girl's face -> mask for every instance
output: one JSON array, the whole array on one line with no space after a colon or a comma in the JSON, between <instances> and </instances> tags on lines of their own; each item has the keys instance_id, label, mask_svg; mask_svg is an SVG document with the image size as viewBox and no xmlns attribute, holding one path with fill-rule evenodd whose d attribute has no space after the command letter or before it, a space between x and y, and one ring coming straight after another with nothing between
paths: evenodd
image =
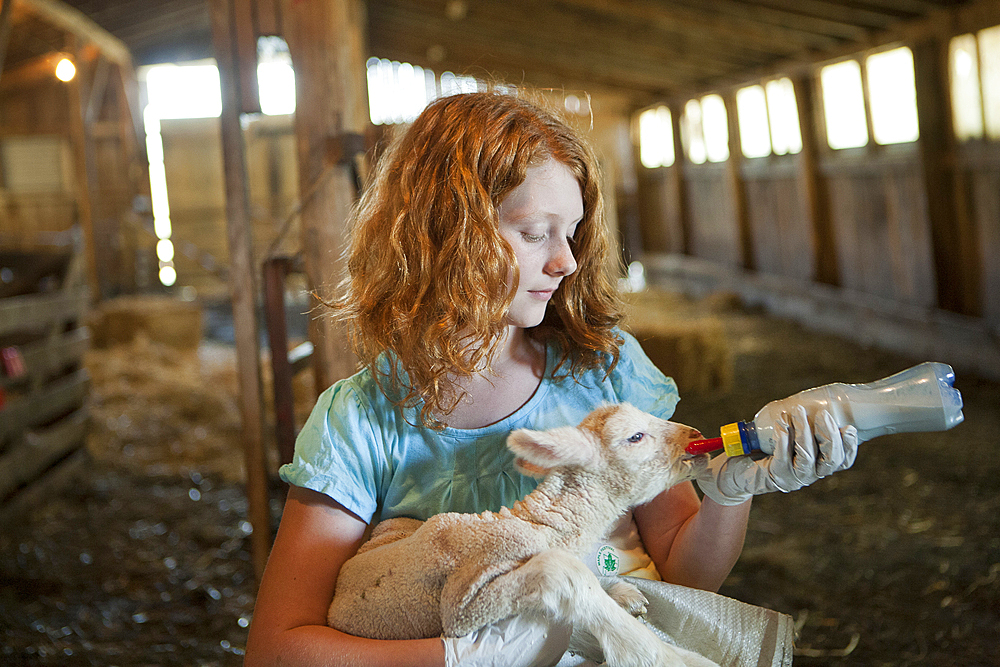
<instances>
[{"instance_id":1,"label":"girl's face","mask_svg":"<svg viewBox=\"0 0 1000 667\"><path fill-rule=\"evenodd\" d=\"M512 303L507 314L507 324L523 328L536 326L541 323L550 299L563 278L573 273L577 267L572 248L573 235L584 214L583 200L580 185L567 166L550 157L543 163L528 168L524 182L508 194L499 206L499 233L511 246L517 259L520 277ZM513 270L508 280L513 281Z\"/></svg>"}]
</instances>

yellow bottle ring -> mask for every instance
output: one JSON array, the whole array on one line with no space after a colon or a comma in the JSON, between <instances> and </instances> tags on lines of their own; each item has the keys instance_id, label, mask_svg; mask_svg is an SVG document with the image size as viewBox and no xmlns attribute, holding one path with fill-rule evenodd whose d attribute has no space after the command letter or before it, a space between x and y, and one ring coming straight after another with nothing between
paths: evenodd
<instances>
[{"instance_id":1,"label":"yellow bottle ring","mask_svg":"<svg viewBox=\"0 0 1000 667\"><path fill-rule=\"evenodd\" d=\"M724 450L728 456L737 456L749 453L742 440L738 423L732 423L721 427L720 432L722 438Z\"/></svg>"}]
</instances>

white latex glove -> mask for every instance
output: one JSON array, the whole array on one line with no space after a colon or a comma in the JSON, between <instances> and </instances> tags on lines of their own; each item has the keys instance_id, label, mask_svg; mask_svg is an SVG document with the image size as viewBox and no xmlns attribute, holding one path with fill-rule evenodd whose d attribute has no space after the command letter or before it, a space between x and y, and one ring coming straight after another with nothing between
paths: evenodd
<instances>
[{"instance_id":1,"label":"white latex glove","mask_svg":"<svg viewBox=\"0 0 1000 667\"><path fill-rule=\"evenodd\" d=\"M512 616L464 636L456 638L442 637L445 649L445 667L550 667L557 664L568 647L573 625L520 616Z\"/></svg>"},{"instance_id":2,"label":"white latex glove","mask_svg":"<svg viewBox=\"0 0 1000 667\"><path fill-rule=\"evenodd\" d=\"M830 412L819 410L814 417L814 424L810 426L805 407L797 406L789 413L782 413L773 427L778 439L773 455L757 460L749 456L728 457L724 455L716 456L696 481L706 496L721 505L736 505L748 501L752 496L776 491L789 492L799 489L835 472L849 468L855 461L858 444L857 429L851 424L839 430Z\"/></svg>"}]
</instances>

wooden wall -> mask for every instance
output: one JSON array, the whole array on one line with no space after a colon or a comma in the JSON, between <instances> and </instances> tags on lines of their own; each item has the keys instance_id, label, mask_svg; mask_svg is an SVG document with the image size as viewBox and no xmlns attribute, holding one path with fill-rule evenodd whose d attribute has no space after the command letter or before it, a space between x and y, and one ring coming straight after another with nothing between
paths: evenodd
<instances>
[{"instance_id":1,"label":"wooden wall","mask_svg":"<svg viewBox=\"0 0 1000 667\"><path fill-rule=\"evenodd\" d=\"M19 192L7 184L8 177L0 181L0 239L7 247L29 247L37 243L37 237L68 230L76 220L76 206L72 173L73 158L69 139L66 129L69 125L67 92L64 85L53 77L31 87L5 87L0 94L0 144L8 142L0 169L7 173L20 167L10 161L9 145L21 139L41 138L61 143L63 147L60 158L64 172L59 185L42 192Z\"/></svg>"},{"instance_id":2,"label":"wooden wall","mask_svg":"<svg viewBox=\"0 0 1000 667\"><path fill-rule=\"evenodd\" d=\"M807 150L795 155L748 159L739 155L737 164L693 164L681 156L670 168L640 169L638 201L644 250L651 254L676 254L710 261L739 273L744 271L804 284L823 283L906 308L943 309L978 322L1000 333L1000 153L1000 142L986 140L958 143L953 139L948 101L937 100L928 113L925 91L918 91L918 114L924 114L920 139L914 143L834 151L828 148L814 113L800 111ZM803 78L798 90L816 98L812 83ZM918 83L921 79L920 67L935 63L917 58ZM673 102L671 108L676 127L680 103ZM800 105L815 106L812 100L800 100ZM948 90L939 81L935 91Z\"/></svg>"},{"instance_id":3,"label":"wooden wall","mask_svg":"<svg viewBox=\"0 0 1000 667\"><path fill-rule=\"evenodd\" d=\"M137 95L131 65L109 61L92 46L75 50L76 78L64 84L53 75L54 56L41 58L5 73L0 90L0 145L6 158L0 168L0 244L11 249L69 242L62 240L73 229L85 239L90 288L95 298L133 290L136 285L136 255L153 253L153 243L140 237L126 224L138 195L148 195L147 166L131 106ZM58 166L30 164L37 157L11 148L35 140L46 153L53 141L61 146ZM37 189L17 187L17 171L38 168L40 177L45 181L44 171L61 170L61 181Z\"/></svg>"}]
</instances>

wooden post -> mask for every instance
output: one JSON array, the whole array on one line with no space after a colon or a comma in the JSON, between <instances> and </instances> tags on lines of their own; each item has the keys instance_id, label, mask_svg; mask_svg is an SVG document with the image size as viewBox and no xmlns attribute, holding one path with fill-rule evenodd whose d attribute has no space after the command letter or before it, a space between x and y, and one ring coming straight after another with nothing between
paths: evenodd
<instances>
[{"instance_id":1,"label":"wooden post","mask_svg":"<svg viewBox=\"0 0 1000 667\"><path fill-rule=\"evenodd\" d=\"M757 267L754 254L752 224L746 201L745 185L742 174L743 157L737 119L737 111L735 91L729 91L723 96L727 117L727 125L729 136L729 157L726 163L726 178L738 235L740 259L742 268L752 271Z\"/></svg>"},{"instance_id":2,"label":"wooden post","mask_svg":"<svg viewBox=\"0 0 1000 667\"><path fill-rule=\"evenodd\" d=\"M295 121L301 198L307 202L301 213L301 245L305 269L310 289L324 299L331 298L335 287L346 272L342 256L346 235L346 222L357 194L354 170L348 160L330 160L329 143L346 144L347 135L361 135L368 122L367 84L365 65L366 10L362 0L283 0L282 21L296 76L296 106ZM334 382L355 373L357 364L343 327L326 317L310 319L310 337L315 347L313 362L316 391L321 391Z\"/></svg>"},{"instance_id":3,"label":"wooden post","mask_svg":"<svg viewBox=\"0 0 1000 667\"><path fill-rule=\"evenodd\" d=\"M937 286L938 304L941 308L975 316L980 306L976 288L978 282L977 257L971 250L971 230L967 229L969 221L960 219L959 212L965 208L958 205L955 176L955 154L947 70L947 39L943 35L912 46L914 66L919 136L918 147L927 202Z\"/></svg>"},{"instance_id":4,"label":"wooden post","mask_svg":"<svg viewBox=\"0 0 1000 667\"><path fill-rule=\"evenodd\" d=\"M285 279L292 265L288 257L273 257L266 260L263 265L263 274L266 323L271 356L272 380L275 416L275 435L281 464L291 463L293 459L295 436L293 386L293 374L289 356L284 297Z\"/></svg>"},{"instance_id":5,"label":"wooden post","mask_svg":"<svg viewBox=\"0 0 1000 667\"><path fill-rule=\"evenodd\" d=\"M82 89L82 79L87 68L83 58L83 52L78 46L78 40L71 35L68 40L67 48L74 57L77 73L67 84L69 103L70 138L73 149L76 198L80 223L84 239L88 281L91 291L90 298L94 301L99 301L102 295L98 272L98 265L93 222L93 208L92 195L96 176L92 151L85 118L85 96Z\"/></svg>"},{"instance_id":6,"label":"wooden post","mask_svg":"<svg viewBox=\"0 0 1000 667\"><path fill-rule=\"evenodd\" d=\"M796 102L802 146L797 165L797 186L811 233L813 260L813 279L818 282L834 285L839 285L839 272L836 243L829 208L825 182L819 172L819 161L820 149L814 81L811 74L804 74L792 79Z\"/></svg>"},{"instance_id":7,"label":"wooden post","mask_svg":"<svg viewBox=\"0 0 1000 667\"><path fill-rule=\"evenodd\" d=\"M238 371L239 399L247 474L247 491L252 529L251 552L255 574L260 582L271 544L271 533L267 474L263 443L261 383L259 369L260 352L256 316L256 289L251 241L249 204L245 149L240 121L240 66L256 68L256 63L241 63L237 57L232 0L210 0L213 40L220 76L222 95L221 129L226 193L227 236L230 259L229 278L233 312Z\"/></svg>"},{"instance_id":8,"label":"wooden post","mask_svg":"<svg viewBox=\"0 0 1000 667\"><path fill-rule=\"evenodd\" d=\"M671 250L676 249L686 255L693 255L693 245L687 201L685 174L686 157L681 136L680 123L684 107L673 104L669 106L671 118L671 126L675 156L673 165L668 168L669 188L675 203L675 214L677 218L672 228L680 230L681 237L679 243L671 241Z\"/></svg>"}]
</instances>

